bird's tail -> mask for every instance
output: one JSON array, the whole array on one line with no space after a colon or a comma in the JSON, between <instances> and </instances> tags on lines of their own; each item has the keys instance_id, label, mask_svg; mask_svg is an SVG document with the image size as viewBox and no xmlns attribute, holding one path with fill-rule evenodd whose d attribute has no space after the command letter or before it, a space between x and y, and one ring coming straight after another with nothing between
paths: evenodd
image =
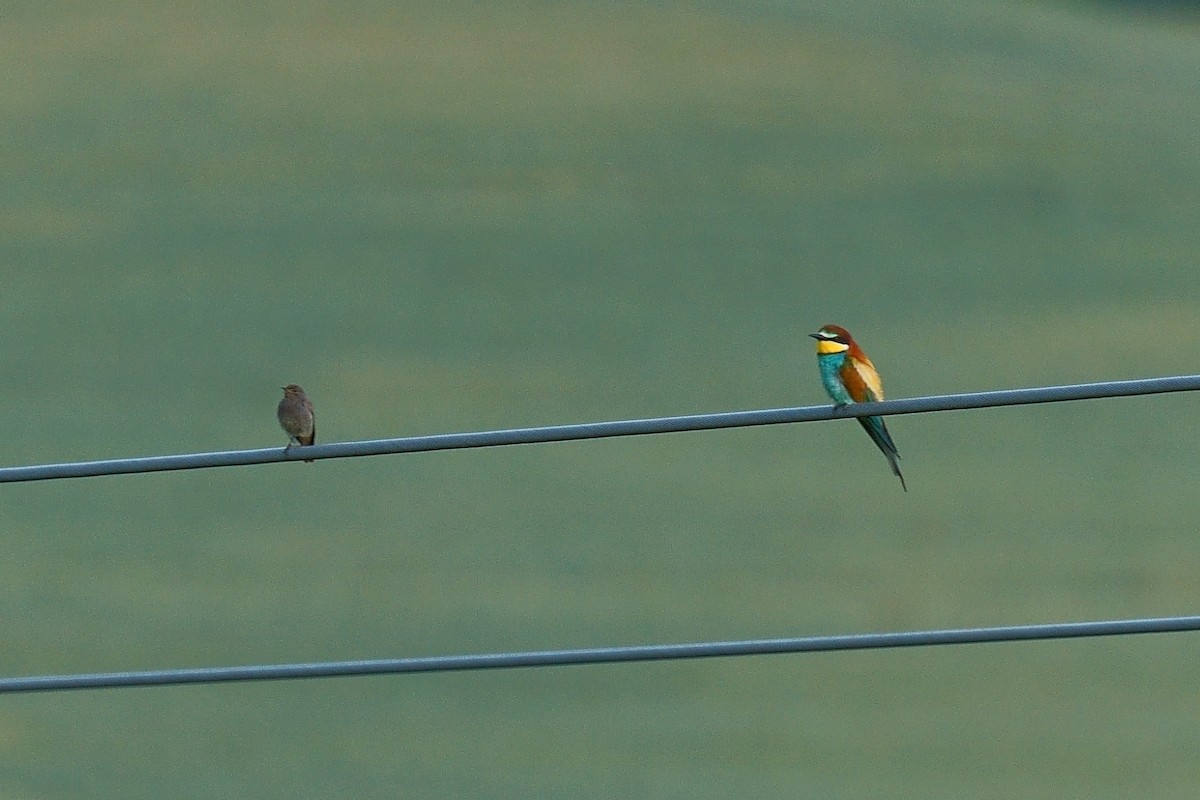
<instances>
[{"instance_id":1,"label":"bird's tail","mask_svg":"<svg viewBox=\"0 0 1200 800\"><path fill-rule=\"evenodd\" d=\"M881 417L859 417L858 421L887 459L893 474L900 479L903 490L907 493L907 486L898 463L900 457L897 449Z\"/></svg>"}]
</instances>

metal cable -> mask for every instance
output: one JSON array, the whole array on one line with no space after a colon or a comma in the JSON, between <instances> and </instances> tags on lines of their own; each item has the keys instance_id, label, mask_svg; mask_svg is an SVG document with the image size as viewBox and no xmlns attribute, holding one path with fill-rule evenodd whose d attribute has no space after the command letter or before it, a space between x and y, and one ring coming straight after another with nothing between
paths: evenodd
<instances>
[{"instance_id":1,"label":"metal cable","mask_svg":"<svg viewBox=\"0 0 1200 800\"><path fill-rule=\"evenodd\" d=\"M0 693L22 693L85 689L137 687L379 675L640 662L721 657L1006 642L1193 631L1200 630L1200 616L1173 617L863 634L714 642L439 656L429 657L160 670L0 678Z\"/></svg>"},{"instance_id":2,"label":"metal cable","mask_svg":"<svg viewBox=\"0 0 1200 800\"><path fill-rule=\"evenodd\" d=\"M909 414L1200 390L1200 375L1183 375L1139 380L1117 381L909 398L835 407L829 405L755 410L434 435L323 444L287 450L281 447L0 468L0 482L12 482L260 464L307 459L324 459L552 442L828 420L864 416Z\"/></svg>"}]
</instances>

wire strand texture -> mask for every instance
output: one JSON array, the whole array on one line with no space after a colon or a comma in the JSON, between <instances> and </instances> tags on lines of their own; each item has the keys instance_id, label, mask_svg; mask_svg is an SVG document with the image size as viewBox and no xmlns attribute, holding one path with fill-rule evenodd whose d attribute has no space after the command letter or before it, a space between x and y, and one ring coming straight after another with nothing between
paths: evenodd
<instances>
[{"instance_id":1,"label":"wire strand texture","mask_svg":"<svg viewBox=\"0 0 1200 800\"><path fill-rule=\"evenodd\" d=\"M1193 631L1200 630L1200 616L1170 617L880 633L751 640L438 656L433 657L324 662L0 678L0 694L96 689L342 677L624 663L723 657L1009 642Z\"/></svg>"},{"instance_id":2,"label":"wire strand texture","mask_svg":"<svg viewBox=\"0 0 1200 800\"><path fill-rule=\"evenodd\" d=\"M867 416L911 414L1190 391L1200 390L1200 375L1183 375L1136 380L1114 381L907 398L834 407L829 405L740 411L536 427L321 444L287 450L281 447L0 468L0 483L248 465L312 459L324 459L568 441L819 421Z\"/></svg>"}]
</instances>

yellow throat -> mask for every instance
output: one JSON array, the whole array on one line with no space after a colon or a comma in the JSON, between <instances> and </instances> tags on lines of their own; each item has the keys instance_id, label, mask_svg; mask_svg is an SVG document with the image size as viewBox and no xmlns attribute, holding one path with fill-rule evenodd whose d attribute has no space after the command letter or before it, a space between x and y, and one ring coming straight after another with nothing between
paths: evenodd
<instances>
[{"instance_id":1,"label":"yellow throat","mask_svg":"<svg viewBox=\"0 0 1200 800\"><path fill-rule=\"evenodd\" d=\"M849 345L830 340L818 339L816 345L818 355L828 355L843 352L849 349Z\"/></svg>"}]
</instances>

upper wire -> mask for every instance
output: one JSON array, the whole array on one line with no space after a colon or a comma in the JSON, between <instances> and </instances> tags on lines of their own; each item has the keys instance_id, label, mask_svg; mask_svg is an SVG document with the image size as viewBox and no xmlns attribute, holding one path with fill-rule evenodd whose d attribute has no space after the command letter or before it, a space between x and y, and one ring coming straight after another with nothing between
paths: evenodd
<instances>
[{"instance_id":1,"label":"upper wire","mask_svg":"<svg viewBox=\"0 0 1200 800\"><path fill-rule=\"evenodd\" d=\"M766 409L508 429L332 443L286 449L282 447L103 460L0 468L0 483L248 465L312 459L341 458L592 439L818 421L867 416L909 414L1200 390L1200 375L1181 375L1138 380L1115 381L907 398L834 407L830 405Z\"/></svg>"}]
</instances>

